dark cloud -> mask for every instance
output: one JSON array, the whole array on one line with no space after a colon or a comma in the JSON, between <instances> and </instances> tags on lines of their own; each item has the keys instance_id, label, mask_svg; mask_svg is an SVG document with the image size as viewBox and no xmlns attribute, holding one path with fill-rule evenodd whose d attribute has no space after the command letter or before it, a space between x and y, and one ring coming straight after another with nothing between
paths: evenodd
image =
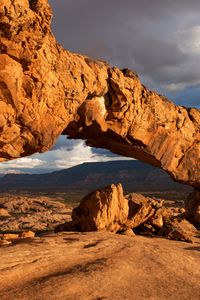
<instances>
[{"instance_id":1,"label":"dark cloud","mask_svg":"<svg viewBox=\"0 0 200 300\"><path fill-rule=\"evenodd\" d=\"M128 67L138 71L145 83L150 87L166 94L172 89L178 91L187 89L187 87L200 84L200 73L199 69L200 57L200 0L194 0L189 1L183 0L166 1L154 0L123 0L59 0L61 1L50 0L54 11L53 26L53 30L59 42L66 48L72 51L83 53L95 58L105 59L111 64L121 67ZM199 40L199 45L195 54L193 50L195 45ZM188 107L192 104L188 101Z\"/></svg>"}]
</instances>

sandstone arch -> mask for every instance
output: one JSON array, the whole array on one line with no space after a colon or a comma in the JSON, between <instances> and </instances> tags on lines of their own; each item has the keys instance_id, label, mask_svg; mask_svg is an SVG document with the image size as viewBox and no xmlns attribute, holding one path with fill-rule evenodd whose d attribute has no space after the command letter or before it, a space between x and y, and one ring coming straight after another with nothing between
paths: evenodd
<instances>
[{"instance_id":1,"label":"sandstone arch","mask_svg":"<svg viewBox=\"0 0 200 300\"><path fill-rule=\"evenodd\" d=\"M94 61L84 56L66 51L58 45L50 30L51 10L47 0L0 0L0 161L3 161L29 155L35 152L43 152L47 150L54 144L57 137L61 134L67 135L72 138L84 138L89 146L106 148L121 155L137 158L154 165L162 168L172 176L175 180L200 188L200 136L199 132L200 122L200 113L198 109L181 107L175 105L163 96L149 90L141 84L137 74L127 69L121 70L109 66L105 61Z\"/></svg>"}]
</instances>

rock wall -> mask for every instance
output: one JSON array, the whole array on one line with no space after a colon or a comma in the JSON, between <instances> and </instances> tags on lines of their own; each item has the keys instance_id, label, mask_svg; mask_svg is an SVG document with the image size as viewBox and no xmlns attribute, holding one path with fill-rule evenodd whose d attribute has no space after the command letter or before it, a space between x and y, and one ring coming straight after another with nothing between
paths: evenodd
<instances>
[{"instance_id":1,"label":"rock wall","mask_svg":"<svg viewBox=\"0 0 200 300\"><path fill-rule=\"evenodd\" d=\"M199 132L200 122L200 113L198 109L176 106L164 97L147 89L140 81L137 74L127 69L121 70L109 66L106 62L93 60L85 56L68 52L58 45L50 30L50 26L52 13L47 0L0 0L0 161L8 160L29 155L38 152L43 152L47 150L53 145L60 134L65 134L72 138L83 138L89 146L106 148L115 153L139 159L151 164L162 168L170 174L175 180L200 188L200 136Z\"/></svg>"}]
</instances>

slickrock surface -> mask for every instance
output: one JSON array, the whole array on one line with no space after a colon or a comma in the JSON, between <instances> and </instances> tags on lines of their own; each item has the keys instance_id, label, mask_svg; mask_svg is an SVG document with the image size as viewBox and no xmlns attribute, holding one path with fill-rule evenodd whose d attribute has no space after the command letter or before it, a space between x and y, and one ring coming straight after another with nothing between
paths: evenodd
<instances>
[{"instance_id":1,"label":"slickrock surface","mask_svg":"<svg viewBox=\"0 0 200 300\"><path fill-rule=\"evenodd\" d=\"M99 233L65 233L40 237L24 241L12 246L7 246L0 248L1 263L0 268L0 300L46 300L92 300L96 299L119 300L145 299L164 300L173 299L182 300L199 300L200 286L200 251L199 243L189 245L185 243L153 238L139 237L131 237L103 232Z\"/></svg>"},{"instance_id":2,"label":"slickrock surface","mask_svg":"<svg viewBox=\"0 0 200 300\"><path fill-rule=\"evenodd\" d=\"M1 247L7 245L12 245L14 243L19 242L19 240L27 239L36 237L35 236L35 233L31 231L24 231L18 234L18 233L13 234L15 233L8 233L0 234L0 245Z\"/></svg>"},{"instance_id":3,"label":"slickrock surface","mask_svg":"<svg viewBox=\"0 0 200 300\"><path fill-rule=\"evenodd\" d=\"M5 210L3 215L0 214L0 233L19 233L23 231L28 231L30 230L35 232L48 231L52 231L59 224L71 219L71 208L60 202L46 197L37 197L33 198L22 196L0 196L0 207L0 211Z\"/></svg>"},{"instance_id":4,"label":"slickrock surface","mask_svg":"<svg viewBox=\"0 0 200 300\"><path fill-rule=\"evenodd\" d=\"M199 188L200 184L200 143L199 130L200 116L199 109L176 106L165 98L143 86L135 73L127 69L122 70L110 67L107 63L100 61L94 61L87 57L68 52L58 45L50 31L51 11L47 0L20 0L4 1L0 0L0 157L2 161L28 155L38 151L42 152L47 150L54 144L57 137L61 134L65 134L73 138L82 138L86 140L88 145L105 148L122 155L137 158L164 169L176 180Z\"/></svg>"}]
</instances>

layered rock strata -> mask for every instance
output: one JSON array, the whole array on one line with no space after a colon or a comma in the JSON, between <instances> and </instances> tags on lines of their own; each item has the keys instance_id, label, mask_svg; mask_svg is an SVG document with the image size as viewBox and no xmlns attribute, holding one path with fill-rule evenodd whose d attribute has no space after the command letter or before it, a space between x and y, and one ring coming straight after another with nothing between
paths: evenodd
<instances>
[{"instance_id":1,"label":"layered rock strata","mask_svg":"<svg viewBox=\"0 0 200 300\"><path fill-rule=\"evenodd\" d=\"M50 30L50 26L52 14L47 0L0 0L0 160L3 161L29 155L36 152L43 152L47 150L53 145L60 134L65 134L72 138L80 138L85 139L87 144L94 147L106 148L115 153L139 159L164 169L176 180L193 186L199 189L200 185L200 139L199 135L200 113L198 109L176 106L163 96L149 90L141 84L137 74L127 69L122 70L110 67L106 62L93 60L85 56L68 52L58 45Z\"/></svg>"}]
</instances>

